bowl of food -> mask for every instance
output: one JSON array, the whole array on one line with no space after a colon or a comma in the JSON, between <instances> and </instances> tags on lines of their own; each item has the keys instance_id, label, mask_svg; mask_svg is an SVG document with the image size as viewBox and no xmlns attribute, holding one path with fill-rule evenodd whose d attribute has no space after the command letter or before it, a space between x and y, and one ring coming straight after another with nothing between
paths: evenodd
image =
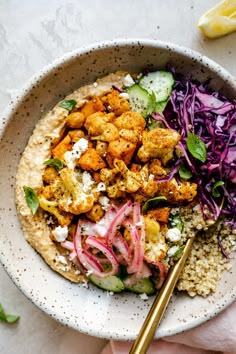
<instances>
[{"instance_id":1,"label":"bowl of food","mask_svg":"<svg viewBox=\"0 0 236 354\"><path fill-rule=\"evenodd\" d=\"M62 57L45 68L21 90L1 119L1 216L0 258L6 270L19 289L37 306L53 318L79 331L99 337L129 340L136 337L157 292L161 287L170 268L181 255L187 239L196 235L192 250L160 327L156 331L155 338L172 335L196 326L216 315L236 299L235 275L236 271L234 253L236 240L235 225L235 154L236 86L234 78L222 67L200 54L179 46L150 40L130 40L126 39L101 43L77 50ZM225 205L219 207L222 197Z\"/></svg>"}]
</instances>

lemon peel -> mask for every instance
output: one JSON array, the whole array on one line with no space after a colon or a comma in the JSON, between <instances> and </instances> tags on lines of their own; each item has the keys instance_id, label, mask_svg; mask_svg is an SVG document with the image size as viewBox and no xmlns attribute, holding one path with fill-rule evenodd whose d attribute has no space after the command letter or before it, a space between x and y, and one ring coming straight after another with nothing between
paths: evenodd
<instances>
[{"instance_id":1,"label":"lemon peel","mask_svg":"<svg viewBox=\"0 0 236 354\"><path fill-rule=\"evenodd\" d=\"M212 8L201 16L198 22L198 26L206 37L211 38L217 38L223 36L232 32L236 31L236 0L222 0L219 4Z\"/></svg>"}]
</instances>

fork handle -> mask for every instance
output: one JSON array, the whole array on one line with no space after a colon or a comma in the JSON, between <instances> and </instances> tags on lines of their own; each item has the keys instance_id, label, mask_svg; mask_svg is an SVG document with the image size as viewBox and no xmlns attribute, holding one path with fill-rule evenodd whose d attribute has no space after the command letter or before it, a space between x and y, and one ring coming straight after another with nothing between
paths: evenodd
<instances>
[{"instance_id":1,"label":"fork handle","mask_svg":"<svg viewBox=\"0 0 236 354\"><path fill-rule=\"evenodd\" d=\"M167 277L161 289L157 295L149 312L135 341L129 353L130 354L145 354L150 344L155 333L156 329L160 322L162 318L167 306L169 302L174 289L189 253L195 237L192 237L187 240L186 245L180 258L171 268L168 273Z\"/></svg>"}]
</instances>

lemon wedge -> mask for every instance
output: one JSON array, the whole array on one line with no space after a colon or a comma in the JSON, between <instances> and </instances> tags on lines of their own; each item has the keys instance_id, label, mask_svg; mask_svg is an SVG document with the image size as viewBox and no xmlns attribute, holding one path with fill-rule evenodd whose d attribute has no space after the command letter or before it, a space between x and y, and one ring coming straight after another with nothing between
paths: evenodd
<instances>
[{"instance_id":1,"label":"lemon wedge","mask_svg":"<svg viewBox=\"0 0 236 354\"><path fill-rule=\"evenodd\" d=\"M205 13L201 16L198 22L198 26L207 38L215 38L223 36L236 30L236 0L223 0L217 5Z\"/></svg>"}]
</instances>

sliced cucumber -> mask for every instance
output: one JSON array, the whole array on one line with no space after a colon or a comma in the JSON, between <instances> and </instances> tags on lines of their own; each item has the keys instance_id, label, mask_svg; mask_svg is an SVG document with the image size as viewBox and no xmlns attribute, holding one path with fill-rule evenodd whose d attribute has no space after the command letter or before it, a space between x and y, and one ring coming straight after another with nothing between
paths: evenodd
<instances>
[{"instance_id":1,"label":"sliced cucumber","mask_svg":"<svg viewBox=\"0 0 236 354\"><path fill-rule=\"evenodd\" d=\"M129 96L129 100L131 108L131 110L140 113L146 119L147 115L153 112L155 107L156 101L155 95L151 94L149 94L147 90L143 88L139 85L135 84L131 86L126 90Z\"/></svg>"},{"instance_id":2,"label":"sliced cucumber","mask_svg":"<svg viewBox=\"0 0 236 354\"><path fill-rule=\"evenodd\" d=\"M125 288L123 281L118 277L116 276L109 276L104 278L100 278L94 275L91 275L88 277L90 281L100 288L104 290L105 290L118 293L119 292L123 291Z\"/></svg>"},{"instance_id":3,"label":"sliced cucumber","mask_svg":"<svg viewBox=\"0 0 236 354\"><path fill-rule=\"evenodd\" d=\"M167 102L168 101L163 101L161 102L157 102L155 106L154 112L161 113L163 112L166 106Z\"/></svg>"},{"instance_id":4,"label":"sliced cucumber","mask_svg":"<svg viewBox=\"0 0 236 354\"><path fill-rule=\"evenodd\" d=\"M170 72L164 71L157 71L155 72L151 72L146 75L142 76L139 83L140 86L145 89L151 94L151 92L154 92L156 97L156 102L162 102L167 100L170 95L175 81L174 80L173 76Z\"/></svg>"},{"instance_id":5,"label":"sliced cucumber","mask_svg":"<svg viewBox=\"0 0 236 354\"><path fill-rule=\"evenodd\" d=\"M129 278L128 276L124 281L125 287L127 290L140 294L146 293L144 294L150 295L154 294L156 290L155 289L153 282L149 279L151 278L144 278L140 279L134 284L130 285Z\"/></svg>"}]
</instances>

